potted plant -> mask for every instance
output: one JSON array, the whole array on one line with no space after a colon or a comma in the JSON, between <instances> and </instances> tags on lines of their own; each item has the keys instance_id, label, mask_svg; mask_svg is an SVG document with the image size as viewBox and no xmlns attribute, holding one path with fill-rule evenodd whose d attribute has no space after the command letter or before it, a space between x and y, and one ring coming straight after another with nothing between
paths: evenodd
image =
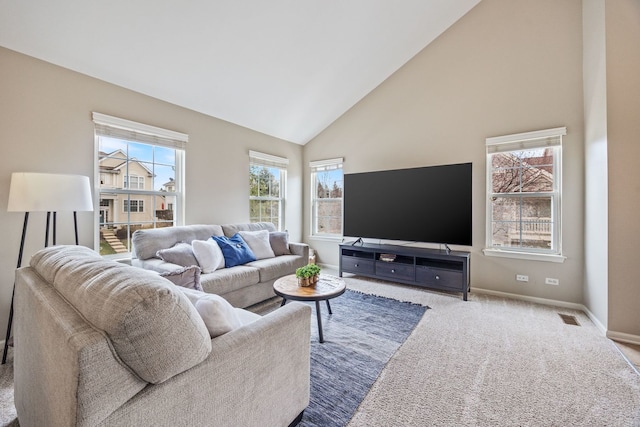
<instances>
[{"instance_id":1,"label":"potted plant","mask_svg":"<svg viewBox=\"0 0 640 427\"><path fill-rule=\"evenodd\" d=\"M308 264L308 265L298 268L295 273L299 286L309 286L315 284L318 280L318 276L320 272L320 267L314 264Z\"/></svg>"}]
</instances>

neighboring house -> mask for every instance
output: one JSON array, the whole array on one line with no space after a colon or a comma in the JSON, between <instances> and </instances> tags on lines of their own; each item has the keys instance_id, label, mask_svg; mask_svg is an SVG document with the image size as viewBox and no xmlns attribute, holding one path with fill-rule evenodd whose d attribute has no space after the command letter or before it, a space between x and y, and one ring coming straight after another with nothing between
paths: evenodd
<instances>
[{"instance_id":1,"label":"neighboring house","mask_svg":"<svg viewBox=\"0 0 640 427\"><path fill-rule=\"evenodd\" d=\"M510 247L517 246L547 248L551 247L552 224L551 219L551 199L542 195L552 190L553 185L552 166L553 160L550 150L538 152L501 153L496 155L492 158L493 166L493 194L505 194L513 197L503 197L493 201L493 245ZM518 193L524 197L517 197Z\"/></svg>"},{"instance_id":2,"label":"neighboring house","mask_svg":"<svg viewBox=\"0 0 640 427\"><path fill-rule=\"evenodd\" d=\"M120 149L110 153L100 153L99 167L100 191L100 227L117 228L119 223L148 224L158 220L172 220L174 204L173 197L138 194L134 191L152 191L154 174L143 163L134 159L126 160L126 155ZM175 181L172 179L163 185L163 191L175 191ZM123 190L127 191L134 190L128 194L122 192Z\"/></svg>"}]
</instances>

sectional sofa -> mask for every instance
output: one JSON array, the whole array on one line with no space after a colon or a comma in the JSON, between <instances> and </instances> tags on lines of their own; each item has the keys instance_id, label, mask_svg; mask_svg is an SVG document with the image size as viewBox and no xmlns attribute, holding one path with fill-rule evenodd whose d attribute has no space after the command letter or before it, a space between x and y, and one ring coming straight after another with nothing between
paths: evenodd
<instances>
[{"instance_id":1,"label":"sectional sofa","mask_svg":"<svg viewBox=\"0 0 640 427\"><path fill-rule=\"evenodd\" d=\"M202 273L198 279L204 292L220 295L234 306L244 308L275 296L271 285L280 277L294 273L297 268L307 264L309 257L309 246L302 243L289 242L287 232L278 232L272 223L260 222L218 225L192 225L140 230L136 231L132 237L133 266L164 273L180 270L193 264L200 265ZM209 265L211 260L199 253L212 236L222 236L231 238L238 233L243 235L248 244L253 246L257 260L231 266ZM268 244L256 234L264 236L265 232L268 237Z\"/></svg>"},{"instance_id":2,"label":"sectional sofa","mask_svg":"<svg viewBox=\"0 0 640 427\"><path fill-rule=\"evenodd\" d=\"M14 365L15 403L21 427L46 426L261 426L285 427L298 420L309 401L310 308L302 303L291 303L262 317L230 305L218 296L179 287L155 273L104 259L90 249L78 246L55 246L36 252L28 266L17 270L15 294ZM213 331L225 324L226 329Z\"/></svg>"}]
</instances>

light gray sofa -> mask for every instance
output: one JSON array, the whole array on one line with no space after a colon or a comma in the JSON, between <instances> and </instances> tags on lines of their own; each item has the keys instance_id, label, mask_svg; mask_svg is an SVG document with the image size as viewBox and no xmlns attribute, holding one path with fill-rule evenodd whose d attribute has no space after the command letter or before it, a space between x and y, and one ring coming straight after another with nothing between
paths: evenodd
<instances>
[{"instance_id":1,"label":"light gray sofa","mask_svg":"<svg viewBox=\"0 0 640 427\"><path fill-rule=\"evenodd\" d=\"M309 365L310 307L291 303L262 317L227 305L233 312L249 314L238 328L211 339L202 314L181 288L155 273L104 259L89 249L78 246L56 246L41 250L33 256L29 265L16 271L14 376L16 409L21 427L40 426L286 426L297 420L309 401ZM209 298L222 298L200 292L187 290Z\"/></svg>"},{"instance_id":2,"label":"light gray sofa","mask_svg":"<svg viewBox=\"0 0 640 427\"><path fill-rule=\"evenodd\" d=\"M309 246L302 243L287 242L290 254L281 255L270 258L257 260L243 265L220 269L200 276L200 282L205 292L221 295L235 307L247 307L275 296L271 285L280 277L294 273L297 268L306 265L309 259ZM178 243L190 243L194 240L206 240L213 236L223 236L231 237L239 231L251 231L266 230L276 232L275 226L268 222L216 225L193 225L137 230L132 237L132 250L133 254L132 265L142 268L162 272L176 270L184 267L164 261L157 256L158 251L172 247Z\"/></svg>"}]
</instances>

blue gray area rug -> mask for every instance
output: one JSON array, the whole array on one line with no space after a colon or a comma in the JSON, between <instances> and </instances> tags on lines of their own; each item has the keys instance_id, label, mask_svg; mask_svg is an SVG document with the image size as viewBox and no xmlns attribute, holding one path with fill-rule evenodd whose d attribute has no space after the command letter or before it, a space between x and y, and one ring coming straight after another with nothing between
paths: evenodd
<instances>
[{"instance_id":1,"label":"blue gray area rug","mask_svg":"<svg viewBox=\"0 0 640 427\"><path fill-rule=\"evenodd\" d=\"M346 425L388 361L411 333L422 317L428 307L420 305L346 290L345 294L330 301L333 314L329 315L325 302L320 304L321 309L324 337L324 342L319 344L315 311L312 318L311 353L311 389L310 403L304 414L299 426L310 427L340 427Z\"/></svg>"}]
</instances>

